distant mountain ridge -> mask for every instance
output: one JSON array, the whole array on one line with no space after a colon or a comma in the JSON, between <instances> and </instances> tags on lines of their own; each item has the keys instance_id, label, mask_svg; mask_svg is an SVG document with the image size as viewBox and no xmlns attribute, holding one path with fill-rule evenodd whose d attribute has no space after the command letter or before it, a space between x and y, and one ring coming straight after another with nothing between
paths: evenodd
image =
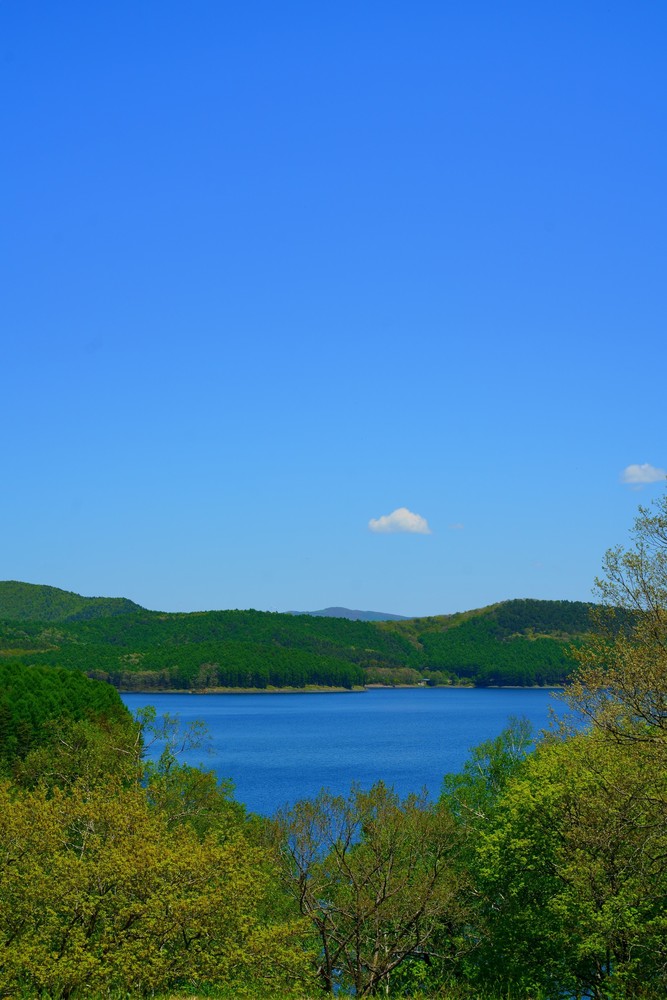
<instances>
[{"instance_id":1,"label":"distant mountain ridge","mask_svg":"<svg viewBox=\"0 0 667 1000\"><path fill-rule=\"evenodd\" d=\"M407 616L371 611L366 611L350 609L343 607L329 607L321 610L311 611L291 611L290 614L297 615L305 615L319 617L328 617L343 618L356 621L399 621L408 620Z\"/></svg>"}]
</instances>

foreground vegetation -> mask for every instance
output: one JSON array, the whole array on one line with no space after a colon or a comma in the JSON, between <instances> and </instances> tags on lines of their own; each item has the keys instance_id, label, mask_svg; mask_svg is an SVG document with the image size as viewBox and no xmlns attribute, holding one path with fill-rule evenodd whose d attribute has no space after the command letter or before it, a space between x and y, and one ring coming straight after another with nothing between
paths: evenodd
<instances>
[{"instance_id":1,"label":"foreground vegetation","mask_svg":"<svg viewBox=\"0 0 667 1000\"><path fill-rule=\"evenodd\" d=\"M667 992L667 498L655 512L640 510L633 548L607 554L597 635L574 651L579 670L566 695L570 705L589 719L588 730L562 728L536 740L521 721L473 752L461 775L446 776L437 803L413 795L402 801L384 785L294 803L269 820L248 816L224 783L178 762L178 748L199 736L196 729L182 734L174 720L130 719L114 689L69 672L33 667L21 689L17 664L2 679L35 712L29 733L24 709L5 717L0 792L0 995L30 997L193 996L304 1000L328 995L481 1000L588 998L596 1000L660 1000ZM156 738L164 749L158 763L146 764L143 749ZM27 737L14 738L21 724Z\"/></svg>"},{"instance_id":2,"label":"foreground vegetation","mask_svg":"<svg viewBox=\"0 0 667 1000\"><path fill-rule=\"evenodd\" d=\"M395 684L555 685L564 683L574 666L571 647L591 631L591 605L579 602L522 600L509 601L475 612L395 622L375 622L251 611L225 611L185 614L165 614L148 611L121 599L85 598L49 587L7 582L0 584L0 657L29 665L56 666L84 671L87 675L127 691L181 690L296 688L312 685L348 689L374 683Z\"/></svg>"}]
</instances>

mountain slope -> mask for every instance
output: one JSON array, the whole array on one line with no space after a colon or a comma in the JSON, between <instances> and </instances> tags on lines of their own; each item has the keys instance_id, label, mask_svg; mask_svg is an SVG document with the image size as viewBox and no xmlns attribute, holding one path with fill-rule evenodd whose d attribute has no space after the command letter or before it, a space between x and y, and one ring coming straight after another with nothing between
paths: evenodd
<instances>
[{"instance_id":1,"label":"mountain slope","mask_svg":"<svg viewBox=\"0 0 667 1000\"><path fill-rule=\"evenodd\" d=\"M0 618L15 621L65 622L127 614L140 610L140 606L125 598L116 598L86 597L50 586L25 583L17 581L0 581Z\"/></svg>"},{"instance_id":2,"label":"mountain slope","mask_svg":"<svg viewBox=\"0 0 667 1000\"><path fill-rule=\"evenodd\" d=\"M420 651L426 669L443 676L451 676L480 685L513 685L522 686L559 684L565 681L573 666L571 647L593 630L591 611L595 605L582 602L519 599L502 602L485 608L452 615L413 619L403 622L383 623L377 627L404 635Z\"/></svg>"},{"instance_id":3,"label":"mountain slope","mask_svg":"<svg viewBox=\"0 0 667 1000\"><path fill-rule=\"evenodd\" d=\"M307 614L297 615L252 611L216 611L186 614L150 612L122 599L86 598L53 588L9 582L0 586L0 658L10 657L16 663L69 667L126 690L297 687L312 685L349 688L370 683L398 684L403 683L502 685L563 684L573 666L571 647L592 629L590 605L579 602L515 600L453 615L376 622Z\"/></svg>"}]
</instances>

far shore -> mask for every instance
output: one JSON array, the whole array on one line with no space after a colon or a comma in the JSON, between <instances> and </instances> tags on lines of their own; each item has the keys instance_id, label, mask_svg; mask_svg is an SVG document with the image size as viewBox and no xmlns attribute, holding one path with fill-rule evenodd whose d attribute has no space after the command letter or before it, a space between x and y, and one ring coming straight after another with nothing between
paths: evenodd
<instances>
[{"instance_id":1,"label":"far shore","mask_svg":"<svg viewBox=\"0 0 667 1000\"><path fill-rule=\"evenodd\" d=\"M134 689L118 688L119 694L163 695L168 694L181 695L252 694L263 694L270 695L279 694L346 693L350 694L361 693L371 690L403 690L407 689L444 690L481 690L485 688L491 690L547 690L562 691L564 685L487 685L477 687L471 684L428 685L424 684L398 684L394 685L378 684L369 684L364 686L356 686L351 688L310 685L303 687L278 687L254 688L232 687L210 687L198 689L153 688L147 689Z\"/></svg>"}]
</instances>

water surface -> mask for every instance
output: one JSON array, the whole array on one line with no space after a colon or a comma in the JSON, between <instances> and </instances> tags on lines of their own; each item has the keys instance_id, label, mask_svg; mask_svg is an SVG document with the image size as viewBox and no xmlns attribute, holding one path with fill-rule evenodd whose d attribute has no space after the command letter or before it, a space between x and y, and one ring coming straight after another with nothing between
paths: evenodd
<instances>
[{"instance_id":1,"label":"water surface","mask_svg":"<svg viewBox=\"0 0 667 1000\"><path fill-rule=\"evenodd\" d=\"M437 798L444 773L461 770L471 747L499 734L511 716L528 718L536 730L547 727L550 707L559 707L552 693L542 689L515 689L422 688L371 690L361 693L211 694L124 694L122 698L131 711L150 704L159 713L178 715L184 724L200 719L207 725L211 739L209 755L196 751L183 760L215 771L220 778L232 778L237 796L250 810L268 815L280 806L316 794L323 786L343 794L354 780L366 788L381 778L403 795L424 789Z\"/></svg>"}]
</instances>

